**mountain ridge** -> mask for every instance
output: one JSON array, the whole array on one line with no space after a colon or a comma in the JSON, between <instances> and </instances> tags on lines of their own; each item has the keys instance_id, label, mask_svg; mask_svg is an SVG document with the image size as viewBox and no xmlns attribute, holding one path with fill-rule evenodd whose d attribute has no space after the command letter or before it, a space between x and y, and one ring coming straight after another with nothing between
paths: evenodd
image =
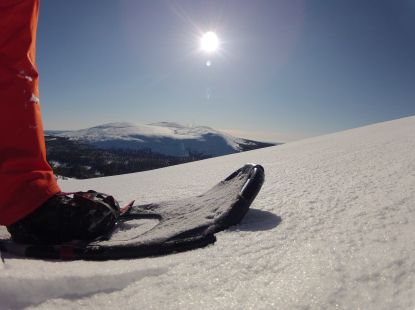
<instances>
[{"instance_id":1,"label":"mountain ridge","mask_svg":"<svg viewBox=\"0 0 415 310\"><path fill-rule=\"evenodd\" d=\"M69 131L60 131L46 130L45 135L52 136L65 137L72 140L78 140L92 145L98 148L109 149L150 150L155 153L171 156L179 156L184 157L195 153L210 157L226 155L263 147L277 145L278 143L270 143L238 138L219 131L207 126L187 126L173 122L160 122L143 125L126 122L114 122L99 125L85 129Z\"/></svg>"}]
</instances>

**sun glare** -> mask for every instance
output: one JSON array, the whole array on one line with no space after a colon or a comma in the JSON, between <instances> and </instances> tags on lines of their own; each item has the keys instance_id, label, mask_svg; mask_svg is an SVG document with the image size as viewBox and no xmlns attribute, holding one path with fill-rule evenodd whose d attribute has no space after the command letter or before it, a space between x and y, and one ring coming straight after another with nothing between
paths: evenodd
<instances>
[{"instance_id":1,"label":"sun glare","mask_svg":"<svg viewBox=\"0 0 415 310\"><path fill-rule=\"evenodd\" d=\"M217 51L219 47L219 41L218 37L215 32L209 31L202 35L200 42L200 46L201 50L206 51L204 52L211 53Z\"/></svg>"}]
</instances>

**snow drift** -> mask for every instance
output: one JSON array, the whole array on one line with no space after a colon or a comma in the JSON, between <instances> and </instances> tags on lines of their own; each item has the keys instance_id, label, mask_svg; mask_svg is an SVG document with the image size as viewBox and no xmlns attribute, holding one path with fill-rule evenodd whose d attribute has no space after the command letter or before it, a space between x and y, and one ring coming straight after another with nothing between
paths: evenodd
<instances>
[{"instance_id":1,"label":"snow drift","mask_svg":"<svg viewBox=\"0 0 415 310\"><path fill-rule=\"evenodd\" d=\"M120 176L85 180L60 180L62 187L65 191L94 189L115 194L123 203L135 198L144 203L159 200L179 198L201 193L233 170L247 162L258 162L266 168L266 180L264 186L241 225L217 234L217 244L203 249L161 257L131 260L96 262L58 262L21 259L5 255L5 260L0 266L0 309L13 309L30 306L34 309L112 308L133 309L161 308L165 309L190 308L219 309L246 308L315 309L326 308L349 309L415 309L415 117L401 119L264 149L221 157L162 169ZM8 235L3 228L2 236Z\"/></svg>"}]
</instances>

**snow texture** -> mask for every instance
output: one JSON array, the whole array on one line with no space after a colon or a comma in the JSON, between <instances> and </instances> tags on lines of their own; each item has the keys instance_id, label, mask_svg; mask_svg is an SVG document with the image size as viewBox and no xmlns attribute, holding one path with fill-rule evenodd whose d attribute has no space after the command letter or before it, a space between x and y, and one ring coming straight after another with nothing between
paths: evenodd
<instances>
[{"instance_id":1,"label":"snow texture","mask_svg":"<svg viewBox=\"0 0 415 310\"><path fill-rule=\"evenodd\" d=\"M114 194L123 204L135 198L142 203L168 199L178 199L204 192L229 173L247 162L256 162L265 166L266 178L263 188L241 224L218 234L216 243L205 248L162 257L102 262L61 262L21 259L3 253L5 260L0 266L0 309L18 309L29 306L35 309L176 309L415 309L415 116L402 119L273 147L135 174L86 180L60 180L64 191L93 189Z\"/></svg>"},{"instance_id":2,"label":"snow texture","mask_svg":"<svg viewBox=\"0 0 415 310\"><path fill-rule=\"evenodd\" d=\"M137 125L129 123L111 123L76 131L47 131L47 134L69 138L88 142L100 148L109 149L117 148L124 149L151 150L157 153L175 156L187 156L191 153L204 154L206 155L217 156L238 152L242 150L240 144L250 144L250 142L243 139L237 138L205 126L184 126L176 123L168 122L163 122L146 125Z\"/></svg>"}]
</instances>

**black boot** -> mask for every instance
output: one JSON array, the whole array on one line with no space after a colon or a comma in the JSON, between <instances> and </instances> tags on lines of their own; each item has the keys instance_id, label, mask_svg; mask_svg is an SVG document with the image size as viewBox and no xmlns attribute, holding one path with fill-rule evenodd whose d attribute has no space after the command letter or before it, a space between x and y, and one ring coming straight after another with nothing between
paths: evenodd
<instances>
[{"instance_id":1,"label":"black boot","mask_svg":"<svg viewBox=\"0 0 415 310\"><path fill-rule=\"evenodd\" d=\"M66 242L73 240L79 240L90 241L104 237L112 231L119 217L120 209L117 202L112 196L92 191L67 194L61 193L52 197L32 213L15 223L7 227L11 235L13 241L21 243L34 244L54 244Z\"/></svg>"}]
</instances>

